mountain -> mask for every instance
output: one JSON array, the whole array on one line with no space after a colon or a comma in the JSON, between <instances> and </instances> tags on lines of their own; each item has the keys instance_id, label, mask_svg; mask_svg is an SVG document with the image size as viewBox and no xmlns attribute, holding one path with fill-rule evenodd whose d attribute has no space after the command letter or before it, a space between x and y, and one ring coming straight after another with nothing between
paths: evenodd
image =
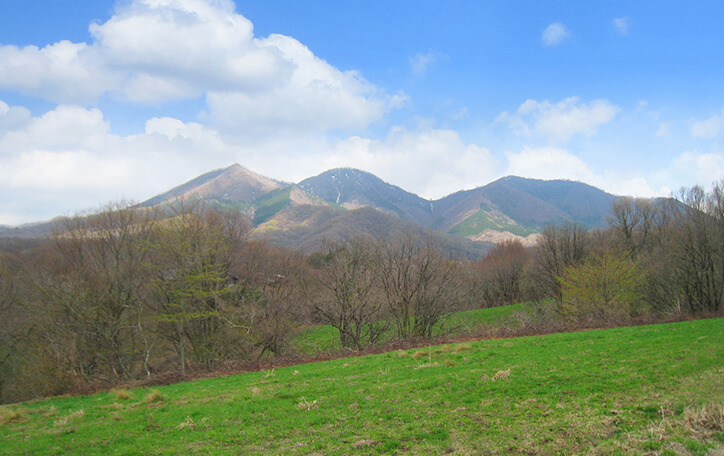
<instances>
[{"instance_id":1,"label":"mountain","mask_svg":"<svg viewBox=\"0 0 724 456\"><path fill-rule=\"evenodd\" d=\"M590 228L605 226L607 216L616 197L601 190L583 183L562 180L546 181L509 176L479 188L454 193L438 200L431 201L392 185L367 172L353 169L343 168L328 171L300 182L298 186L308 193L328 202L347 208L357 208L367 206L398 216L408 221L442 232L475 240L495 241L516 238L533 242L536 234L549 224L558 225L568 222L576 222Z\"/></svg>"},{"instance_id":2,"label":"mountain","mask_svg":"<svg viewBox=\"0 0 724 456\"><path fill-rule=\"evenodd\" d=\"M298 186L306 192L328 202L336 204L348 209L355 209L367 206L398 216L406 220L425 226L430 226L434 219L431 201L427 200L384 181L370 173L355 169L347 168L340 168L327 171L317 176L309 178L299 182Z\"/></svg>"},{"instance_id":3,"label":"mountain","mask_svg":"<svg viewBox=\"0 0 724 456\"><path fill-rule=\"evenodd\" d=\"M419 236L433 239L447 252L457 257L472 259L482 257L495 245L487 242L478 242L441 233L427 228L394 215L370 207L348 210L338 207L328 206L324 207L296 206L280 213L275 217L256 228L253 232L254 237L264 239L275 244L297 249L309 253L323 249L325 242L338 242L351 239L355 236L362 235L380 239L394 232L411 232Z\"/></svg>"},{"instance_id":4,"label":"mountain","mask_svg":"<svg viewBox=\"0 0 724 456\"><path fill-rule=\"evenodd\" d=\"M139 207L150 207L180 199L193 198L224 202L243 203L250 204L258 198L283 186L282 182L267 177L254 172L238 164L235 164L226 168L211 171L181 185L141 203Z\"/></svg>"},{"instance_id":5,"label":"mountain","mask_svg":"<svg viewBox=\"0 0 724 456\"><path fill-rule=\"evenodd\" d=\"M211 171L141 203L138 207L152 207L184 199L204 200L218 206L243 211L250 215L254 225L253 236L266 238L275 243L308 251L320 248L324 239L341 240L361 233L373 236L404 229L436 236L452 250L474 256L483 253L495 242L510 239L519 239L531 245L545 226L575 222L590 228L606 227L612 203L617 197L584 183L562 180L548 181L509 176L475 189L459 191L437 200L428 200L387 182L368 172L350 168L334 169L292 184L270 178L235 164L226 168ZM0 227L0 237L45 237L56 224L52 221L18 227Z\"/></svg>"},{"instance_id":6,"label":"mountain","mask_svg":"<svg viewBox=\"0 0 724 456\"><path fill-rule=\"evenodd\" d=\"M584 183L562 180L554 180L548 181L508 176L476 189L457 192L433 203L438 216L432 228L452 234L478 240L493 240L509 238L525 238L540 232L546 225L558 225L575 222L589 228L605 227L613 202L617 197Z\"/></svg>"}]
</instances>

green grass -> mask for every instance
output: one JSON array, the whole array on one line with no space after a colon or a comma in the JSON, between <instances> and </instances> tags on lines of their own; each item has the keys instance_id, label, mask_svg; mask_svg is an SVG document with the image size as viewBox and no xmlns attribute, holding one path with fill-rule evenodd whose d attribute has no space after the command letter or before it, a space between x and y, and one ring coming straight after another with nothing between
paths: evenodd
<instances>
[{"instance_id":1,"label":"green grass","mask_svg":"<svg viewBox=\"0 0 724 456\"><path fill-rule=\"evenodd\" d=\"M530 308L530 303L519 303L519 304L459 312L450 315L440 330L440 334L447 334L454 335L472 331L483 324L491 326L499 326L503 325L514 326L516 323L513 317L515 313L525 311ZM301 353L310 354L332 351L340 349L339 331L334 327L327 325L316 325L302 330L292 339L292 347ZM394 337L394 328L391 328L387 339Z\"/></svg>"},{"instance_id":2,"label":"green grass","mask_svg":"<svg viewBox=\"0 0 724 456\"><path fill-rule=\"evenodd\" d=\"M350 358L158 387L155 393L145 389L127 389L129 398L119 399L117 391L90 396L57 398L0 408L0 454L219 454L223 455L306 454L517 454L704 454L715 448L724 448L724 419L716 414L724 411L724 318L691 322L484 341Z\"/></svg>"}]
</instances>

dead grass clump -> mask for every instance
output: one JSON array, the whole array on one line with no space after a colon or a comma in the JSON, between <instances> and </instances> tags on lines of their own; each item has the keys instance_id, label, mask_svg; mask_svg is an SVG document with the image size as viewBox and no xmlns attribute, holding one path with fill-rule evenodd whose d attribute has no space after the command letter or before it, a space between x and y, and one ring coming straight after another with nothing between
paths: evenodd
<instances>
[{"instance_id":1,"label":"dead grass clump","mask_svg":"<svg viewBox=\"0 0 724 456\"><path fill-rule=\"evenodd\" d=\"M308 411L318 408L318 405L317 400L309 401L303 398L302 399L298 404L298 408Z\"/></svg>"},{"instance_id":2,"label":"dead grass clump","mask_svg":"<svg viewBox=\"0 0 724 456\"><path fill-rule=\"evenodd\" d=\"M711 432L724 431L724 403L717 404L713 403L709 403L699 407L687 407L684 411L683 415L685 424L689 431L696 433L705 433L707 434Z\"/></svg>"},{"instance_id":3,"label":"dead grass clump","mask_svg":"<svg viewBox=\"0 0 724 456\"><path fill-rule=\"evenodd\" d=\"M410 356L413 358L420 358L425 356L428 354L424 351L416 351Z\"/></svg>"},{"instance_id":4,"label":"dead grass clump","mask_svg":"<svg viewBox=\"0 0 724 456\"><path fill-rule=\"evenodd\" d=\"M3 425L15 422L19 422L23 420L26 412L22 409L18 409L6 407L0 407L0 425Z\"/></svg>"},{"instance_id":5,"label":"dead grass clump","mask_svg":"<svg viewBox=\"0 0 724 456\"><path fill-rule=\"evenodd\" d=\"M506 369L508 370L501 370L497 371L495 375L491 378L491 381L505 380L509 379L511 369Z\"/></svg>"},{"instance_id":6,"label":"dead grass clump","mask_svg":"<svg viewBox=\"0 0 724 456\"><path fill-rule=\"evenodd\" d=\"M125 389L117 389L112 391L112 392L117 400L121 400L122 401L126 400L130 400L132 397L129 391Z\"/></svg>"},{"instance_id":7,"label":"dead grass clump","mask_svg":"<svg viewBox=\"0 0 724 456\"><path fill-rule=\"evenodd\" d=\"M185 420L177 426L177 430L188 429L192 430L198 428L196 427L201 427L208 428L208 424L209 418L204 416L198 423L193 420L190 416L187 416Z\"/></svg>"},{"instance_id":8,"label":"dead grass clump","mask_svg":"<svg viewBox=\"0 0 724 456\"><path fill-rule=\"evenodd\" d=\"M453 347L452 345L445 345L439 348L434 351L436 354L441 353L447 353L452 352L454 348Z\"/></svg>"},{"instance_id":9,"label":"dead grass clump","mask_svg":"<svg viewBox=\"0 0 724 456\"><path fill-rule=\"evenodd\" d=\"M164 396L157 390L151 390L149 394L145 397L144 402L148 404L159 402L161 402L164 400Z\"/></svg>"},{"instance_id":10,"label":"dead grass clump","mask_svg":"<svg viewBox=\"0 0 724 456\"><path fill-rule=\"evenodd\" d=\"M407 356L407 352L403 350L399 350L398 352L397 350L397 356L401 358Z\"/></svg>"},{"instance_id":11,"label":"dead grass clump","mask_svg":"<svg viewBox=\"0 0 724 456\"><path fill-rule=\"evenodd\" d=\"M259 387L255 386L250 386L252 387L248 387L249 392L253 395L251 396L257 396L263 390Z\"/></svg>"},{"instance_id":12,"label":"dead grass clump","mask_svg":"<svg viewBox=\"0 0 724 456\"><path fill-rule=\"evenodd\" d=\"M81 409L59 418L53 422L53 426L64 426L68 424L73 420L80 417L84 416L84 411L85 410Z\"/></svg>"},{"instance_id":13,"label":"dead grass clump","mask_svg":"<svg viewBox=\"0 0 724 456\"><path fill-rule=\"evenodd\" d=\"M472 345L468 343L463 343L455 346L455 350L454 350L456 353L459 352L472 349Z\"/></svg>"},{"instance_id":14,"label":"dead grass clump","mask_svg":"<svg viewBox=\"0 0 724 456\"><path fill-rule=\"evenodd\" d=\"M449 359L445 359L443 362L443 364L447 367L451 367L455 366L455 362Z\"/></svg>"}]
</instances>

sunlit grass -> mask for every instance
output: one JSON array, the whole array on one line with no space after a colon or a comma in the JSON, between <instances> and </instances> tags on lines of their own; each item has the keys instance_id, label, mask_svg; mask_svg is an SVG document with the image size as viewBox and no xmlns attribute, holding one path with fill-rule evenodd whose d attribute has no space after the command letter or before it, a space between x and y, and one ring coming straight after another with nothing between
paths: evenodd
<instances>
[{"instance_id":1,"label":"sunlit grass","mask_svg":"<svg viewBox=\"0 0 724 456\"><path fill-rule=\"evenodd\" d=\"M385 354L343 359L145 389L128 389L130 399L120 400L116 391L94 395L51 399L0 408L0 434L0 454L206 454L237 455L296 454L300 455L385 454L689 454L702 456L724 446L723 413L724 405L724 318L690 322L474 342L390 352Z\"/></svg>"}]
</instances>

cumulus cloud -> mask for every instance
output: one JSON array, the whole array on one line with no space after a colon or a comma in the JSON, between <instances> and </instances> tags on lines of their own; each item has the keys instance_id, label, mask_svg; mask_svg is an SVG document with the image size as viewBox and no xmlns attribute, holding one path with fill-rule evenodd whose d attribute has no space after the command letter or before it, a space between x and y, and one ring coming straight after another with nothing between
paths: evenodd
<instances>
[{"instance_id":1,"label":"cumulus cloud","mask_svg":"<svg viewBox=\"0 0 724 456\"><path fill-rule=\"evenodd\" d=\"M538 148L526 146L520 153L505 152L508 163L506 174L542 179L566 179L584 181L590 181L593 174L586 164L579 158L562 148L554 147L546 147Z\"/></svg>"},{"instance_id":2,"label":"cumulus cloud","mask_svg":"<svg viewBox=\"0 0 724 456\"><path fill-rule=\"evenodd\" d=\"M392 127L384 140L377 140L355 137L339 142L321 162L323 169L346 166L352 163L359 167L371 172L392 183L427 198L439 198L455 191L465 188L473 188L485 184L498 175L498 164L488 149L475 144L465 143L455 131L445 129L423 128L416 130L411 130L401 127Z\"/></svg>"},{"instance_id":3,"label":"cumulus cloud","mask_svg":"<svg viewBox=\"0 0 724 456\"><path fill-rule=\"evenodd\" d=\"M694 122L691 128L691 133L694 138L708 138L710 139L719 136L720 132L724 130L724 110L722 110L722 115L714 115L704 120Z\"/></svg>"},{"instance_id":4,"label":"cumulus cloud","mask_svg":"<svg viewBox=\"0 0 724 456\"><path fill-rule=\"evenodd\" d=\"M529 99L524 102L513 115L505 111L497 117L496 122L506 124L517 134L521 135L542 134L555 141L566 141L576 134L591 136L595 134L600 126L609 123L621 109L606 100L594 100L589 103L582 102L578 97L569 97L557 103L552 103L546 100L540 101Z\"/></svg>"},{"instance_id":5,"label":"cumulus cloud","mask_svg":"<svg viewBox=\"0 0 724 456\"><path fill-rule=\"evenodd\" d=\"M633 173L621 173L612 171L594 172L583 160L564 148L554 147L528 147L517 153L505 152L508 163L506 174L547 180L558 179L563 179L584 182L616 195L628 195L644 197L649 197L659 195L651 187L646 177L642 175Z\"/></svg>"},{"instance_id":6,"label":"cumulus cloud","mask_svg":"<svg viewBox=\"0 0 724 456\"><path fill-rule=\"evenodd\" d=\"M123 136L113 134L110 123L100 110L70 105L62 105L39 116L26 119L23 125L0 133L0 224L40 220L89 208L123 197L135 200L144 200L210 170L238 162L258 172L287 181L297 181L333 167L353 166L370 171L389 181L425 196L436 198L461 188L480 186L496 176L497 165L489 150L474 144L465 143L455 131L422 126L412 130L400 127L391 128L384 139L374 139L357 136L340 140L299 137L282 137L257 144L239 142L217 130L194 122L186 122L170 117L156 117L148 120L142 133ZM3 112L14 108L1 106Z\"/></svg>"},{"instance_id":7,"label":"cumulus cloud","mask_svg":"<svg viewBox=\"0 0 724 456\"><path fill-rule=\"evenodd\" d=\"M556 46L561 44L565 41L571 37L571 33L561 22L555 22L548 25L543 32L541 37L542 43L546 46Z\"/></svg>"},{"instance_id":8,"label":"cumulus cloud","mask_svg":"<svg viewBox=\"0 0 724 456\"><path fill-rule=\"evenodd\" d=\"M629 34L631 25L630 17L620 17L613 20L613 26L617 33L624 36Z\"/></svg>"},{"instance_id":9,"label":"cumulus cloud","mask_svg":"<svg viewBox=\"0 0 724 456\"><path fill-rule=\"evenodd\" d=\"M230 0L134 0L120 4L107 22L90 24L92 44L62 41L40 48L31 45L23 48L0 45L0 88L19 91L60 103L89 105L105 92L123 100L144 103L157 103L206 96L210 111L210 118L237 128L257 129L261 124L271 129L301 121L298 131L365 127L405 99L404 95L387 95L354 71L341 71L314 55L307 47L287 35L273 35L263 38L255 37L252 23L234 10L235 4Z\"/></svg>"},{"instance_id":10,"label":"cumulus cloud","mask_svg":"<svg viewBox=\"0 0 724 456\"><path fill-rule=\"evenodd\" d=\"M23 126L30 120L31 114L29 110L23 107L11 106L0 100L0 134L10 130L14 130Z\"/></svg>"},{"instance_id":11,"label":"cumulus cloud","mask_svg":"<svg viewBox=\"0 0 724 456\"><path fill-rule=\"evenodd\" d=\"M688 182L696 182L701 185L707 186L714 182L724 179L724 154L715 152L709 153L701 153L694 151L686 151L675 158L669 170L669 174L688 177Z\"/></svg>"}]
</instances>

